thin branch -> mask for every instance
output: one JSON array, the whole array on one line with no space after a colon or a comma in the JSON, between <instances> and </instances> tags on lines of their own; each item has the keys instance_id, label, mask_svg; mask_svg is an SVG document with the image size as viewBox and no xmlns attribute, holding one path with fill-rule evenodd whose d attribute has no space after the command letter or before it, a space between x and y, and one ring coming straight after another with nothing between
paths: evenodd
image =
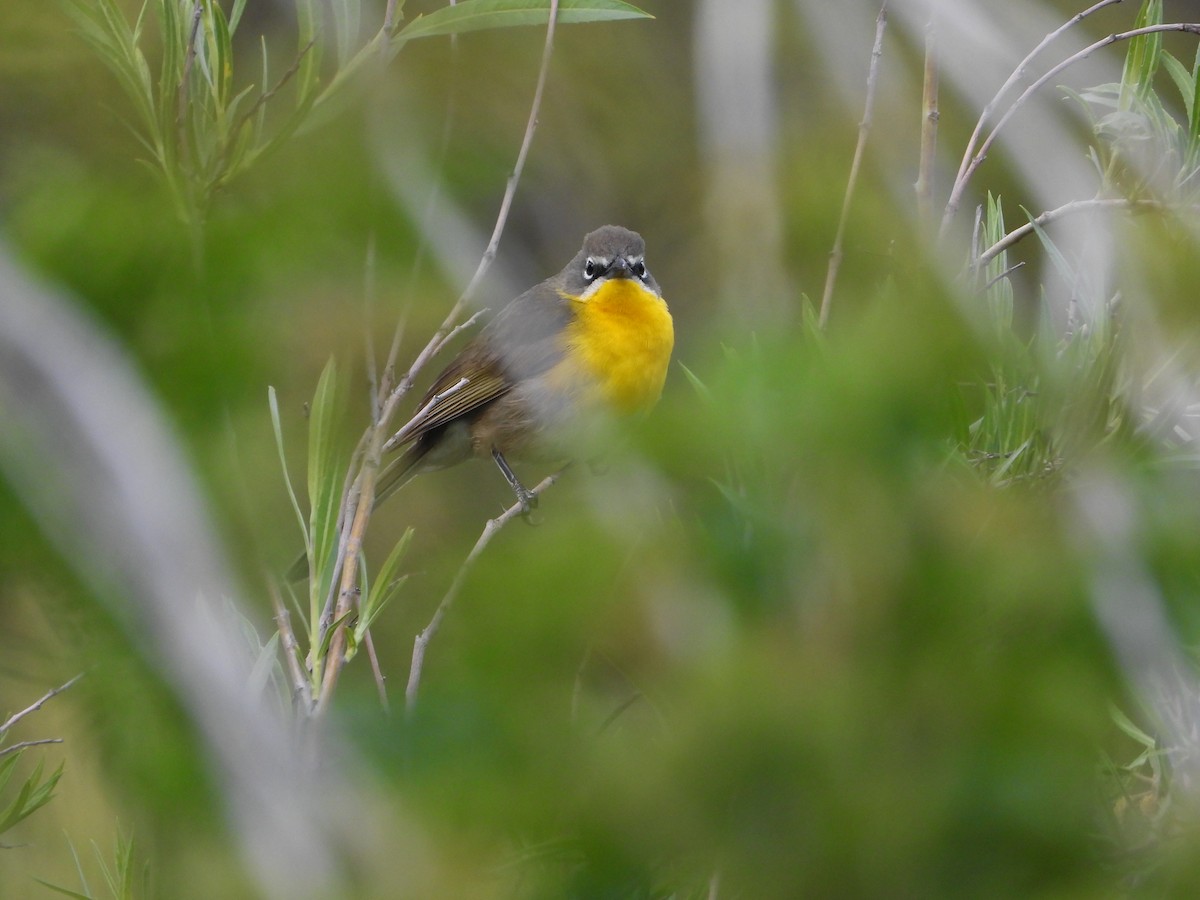
<instances>
[{"instance_id":1,"label":"thin branch","mask_svg":"<svg viewBox=\"0 0 1200 900\"><path fill-rule=\"evenodd\" d=\"M438 355L446 345L461 333L469 329L475 325L479 319L489 311L489 307L482 307L473 314L466 320L453 328L445 336L434 349L434 355Z\"/></svg>"},{"instance_id":2,"label":"thin branch","mask_svg":"<svg viewBox=\"0 0 1200 900\"><path fill-rule=\"evenodd\" d=\"M406 689L406 708L410 716L414 709L421 679L426 649L430 641L436 634L446 613L456 599L472 566L496 534L510 521L526 511L527 505L519 501L508 508L498 517L488 520L479 538L459 569L448 590L436 609L429 623L415 638L409 677ZM555 483L565 471L565 467L544 479L529 492L535 499Z\"/></svg>"},{"instance_id":3,"label":"thin branch","mask_svg":"<svg viewBox=\"0 0 1200 900\"><path fill-rule=\"evenodd\" d=\"M1081 12L1053 31L1047 34L1042 40L1020 63L982 111L966 147L943 218L941 232L944 234L959 205L963 188L970 175L967 171L968 165L984 126L1005 94L1023 78L1028 68L1043 49L1076 24L1103 8L1122 2L1122 0L1101 0L1091 7Z\"/></svg>"},{"instance_id":4,"label":"thin branch","mask_svg":"<svg viewBox=\"0 0 1200 900\"><path fill-rule=\"evenodd\" d=\"M928 227L932 221L934 196L933 178L935 167L937 128L939 118L937 38L935 12L931 12L931 16L926 29L920 160L918 178L914 186L919 217L923 227Z\"/></svg>"},{"instance_id":5,"label":"thin branch","mask_svg":"<svg viewBox=\"0 0 1200 900\"><path fill-rule=\"evenodd\" d=\"M829 257L829 262L819 314L819 326L823 328L827 323L834 287L843 257L844 234L869 131L871 126L879 63L882 53L882 44L887 22L887 0L883 0L877 19L875 36L868 73L864 114L859 126L858 139L853 158L833 248Z\"/></svg>"},{"instance_id":6,"label":"thin branch","mask_svg":"<svg viewBox=\"0 0 1200 900\"><path fill-rule=\"evenodd\" d=\"M268 590L274 610L274 620L281 639L285 661L292 683L293 701L302 703L305 713L312 709L311 685L307 676L300 664L300 651L298 642L290 622L290 615L276 586L274 579L268 576L267 581Z\"/></svg>"},{"instance_id":7,"label":"thin branch","mask_svg":"<svg viewBox=\"0 0 1200 900\"><path fill-rule=\"evenodd\" d=\"M223 152L222 160L227 157L241 130L297 73L305 57L314 48L316 37L309 40L299 52L291 65L272 87L260 93L253 103L238 119L235 125L229 132L231 139L226 145Z\"/></svg>"},{"instance_id":8,"label":"thin branch","mask_svg":"<svg viewBox=\"0 0 1200 900\"><path fill-rule=\"evenodd\" d=\"M57 695L65 691L84 676L81 672L60 686L49 691L34 703L20 712L14 714L0 726L0 737L4 736L10 729L25 717L41 709L44 704Z\"/></svg>"},{"instance_id":9,"label":"thin branch","mask_svg":"<svg viewBox=\"0 0 1200 900\"><path fill-rule=\"evenodd\" d=\"M979 289L978 293L985 293L993 286L1002 280L1006 279L1014 272L1022 268L1026 265L1026 261L1020 261L1015 264L1007 268L992 278Z\"/></svg>"},{"instance_id":10,"label":"thin branch","mask_svg":"<svg viewBox=\"0 0 1200 900\"><path fill-rule=\"evenodd\" d=\"M51 738L47 739L40 739L21 742L4 748L0 748L0 758L12 754L16 753L33 746L62 743L64 739L58 738Z\"/></svg>"},{"instance_id":11,"label":"thin branch","mask_svg":"<svg viewBox=\"0 0 1200 900\"><path fill-rule=\"evenodd\" d=\"M1058 208L1044 212L1023 225L1011 231L979 255L976 266L982 266L1038 229L1066 216L1078 213L1098 211L1164 209L1168 208L1159 201L1121 198L1107 198L1072 201Z\"/></svg>"},{"instance_id":12,"label":"thin branch","mask_svg":"<svg viewBox=\"0 0 1200 900\"><path fill-rule=\"evenodd\" d=\"M386 677L382 671L375 648L371 631L367 628L364 639L381 704L385 714L390 713L390 705L386 688Z\"/></svg>"},{"instance_id":13,"label":"thin branch","mask_svg":"<svg viewBox=\"0 0 1200 900\"><path fill-rule=\"evenodd\" d=\"M967 183L986 157L1000 130L1024 104L1031 95L1067 68L1087 58L1097 51L1117 42L1131 39L1147 34L1169 32L1180 32L1200 35L1200 24L1190 23L1168 23L1135 29L1125 32L1111 34L1081 50L1057 64L1028 86L1018 97L994 126L973 157L968 153L964 158L964 163L952 189L943 219L941 231L944 236L959 205Z\"/></svg>"},{"instance_id":14,"label":"thin branch","mask_svg":"<svg viewBox=\"0 0 1200 900\"><path fill-rule=\"evenodd\" d=\"M396 23L396 18L397 0L388 0L385 15L383 26L383 30L389 34L393 31Z\"/></svg>"}]
</instances>

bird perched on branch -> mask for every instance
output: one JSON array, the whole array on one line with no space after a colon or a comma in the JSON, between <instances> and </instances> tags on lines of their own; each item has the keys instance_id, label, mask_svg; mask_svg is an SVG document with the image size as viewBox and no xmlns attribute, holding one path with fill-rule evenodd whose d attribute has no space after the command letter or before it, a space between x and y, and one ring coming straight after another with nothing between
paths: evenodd
<instances>
[{"instance_id":1,"label":"bird perched on branch","mask_svg":"<svg viewBox=\"0 0 1200 900\"><path fill-rule=\"evenodd\" d=\"M455 465L472 457L492 457L526 510L537 502L508 465L511 458L569 458L587 450L594 424L608 417L646 411L660 398L674 342L673 321L658 285L646 266L644 241L639 234L619 226L604 226L586 235L581 249L562 271L524 292L504 307L440 374L416 409L417 413L385 444L384 452L406 448L381 471L375 494L378 504L416 474Z\"/></svg>"}]
</instances>

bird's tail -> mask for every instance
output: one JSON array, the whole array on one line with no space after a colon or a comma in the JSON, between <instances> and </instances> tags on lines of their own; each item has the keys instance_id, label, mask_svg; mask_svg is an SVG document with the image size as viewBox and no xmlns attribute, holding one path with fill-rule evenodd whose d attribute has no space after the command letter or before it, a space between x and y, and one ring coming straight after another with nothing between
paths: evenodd
<instances>
[{"instance_id":1,"label":"bird's tail","mask_svg":"<svg viewBox=\"0 0 1200 900\"><path fill-rule=\"evenodd\" d=\"M418 444L409 447L406 451L385 465L377 478L374 501L376 507L406 484L418 472L418 464L424 455L423 448ZM307 553L301 553L287 571L286 576L289 583L301 582L308 577L309 569ZM339 531L342 524L339 520Z\"/></svg>"},{"instance_id":2,"label":"bird's tail","mask_svg":"<svg viewBox=\"0 0 1200 900\"><path fill-rule=\"evenodd\" d=\"M377 507L410 480L418 472L418 464L425 455L423 446L419 442L408 447L404 453L392 460L382 468L376 483L374 504Z\"/></svg>"}]
</instances>

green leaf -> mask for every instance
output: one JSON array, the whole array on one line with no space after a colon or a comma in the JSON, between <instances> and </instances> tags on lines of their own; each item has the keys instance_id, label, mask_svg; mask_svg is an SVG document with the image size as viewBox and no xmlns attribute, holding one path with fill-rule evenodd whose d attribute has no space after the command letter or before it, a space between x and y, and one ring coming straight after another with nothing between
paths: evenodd
<instances>
[{"instance_id":1,"label":"green leaf","mask_svg":"<svg viewBox=\"0 0 1200 900\"><path fill-rule=\"evenodd\" d=\"M336 460L335 427L338 412L337 391L337 371L335 361L331 358L320 375L310 412L308 457L308 490L310 505L309 528L312 539L312 566L315 577L311 579L310 588L314 598L323 585L322 573L328 563L336 537L339 500L342 485Z\"/></svg>"},{"instance_id":2,"label":"green leaf","mask_svg":"<svg viewBox=\"0 0 1200 900\"><path fill-rule=\"evenodd\" d=\"M21 787L14 799L0 816L0 833L5 832L50 801L54 796L53 792L63 772L63 764L42 782L43 766L40 762L33 772Z\"/></svg>"},{"instance_id":3,"label":"green leaf","mask_svg":"<svg viewBox=\"0 0 1200 900\"><path fill-rule=\"evenodd\" d=\"M274 433L283 473L289 496L300 526L307 552L311 552L311 540L306 520L293 487L292 481L288 472L282 434L279 411L276 393L273 386L268 386L268 394L270 411Z\"/></svg>"},{"instance_id":4,"label":"green leaf","mask_svg":"<svg viewBox=\"0 0 1200 900\"><path fill-rule=\"evenodd\" d=\"M1185 165L1186 170L1190 172L1200 161L1200 47L1198 47L1189 80L1192 93L1192 100L1187 104L1188 110L1188 138Z\"/></svg>"},{"instance_id":5,"label":"green leaf","mask_svg":"<svg viewBox=\"0 0 1200 900\"><path fill-rule=\"evenodd\" d=\"M359 623L356 627L356 636L360 641L385 607L395 596L408 577L396 575L400 563L405 555L414 532L413 528L409 526L394 547L377 574L368 592L366 602L363 606Z\"/></svg>"},{"instance_id":6,"label":"green leaf","mask_svg":"<svg viewBox=\"0 0 1200 900\"><path fill-rule=\"evenodd\" d=\"M427 15L419 16L398 32L397 39L402 41L439 35L459 34L473 31L506 27L547 24L549 18L550 0L465 0L453 6L445 6ZM641 18L654 18L646 12L622 0L561 0L558 7L557 23L571 24Z\"/></svg>"},{"instance_id":7,"label":"green leaf","mask_svg":"<svg viewBox=\"0 0 1200 900\"><path fill-rule=\"evenodd\" d=\"M705 401L711 401L712 398L711 393L707 387L698 376L694 373L684 364L680 361L676 361L691 385L698 395Z\"/></svg>"},{"instance_id":8,"label":"green leaf","mask_svg":"<svg viewBox=\"0 0 1200 900\"><path fill-rule=\"evenodd\" d=\"M40 878L34 877L34 880L45 887L59 894L79 900L95 900L91 895L77 892L48 882Z\"/></svg>"},{"instance_id":9,"label":"green leaf","mask_svg":"<svg viewBox=\"0 0 1200 900\"><path fill-rule=\"evenodd\" d=\"M1162 63L1175 85L1183 101L1189 121L1191 121L1193 109L1195 88L1191 74L1180 61L1168 52L1164 51L1161 58Z\"/></svg>"},{"instance_id":10,"label":"green leaf","mask_svg":"<svg viewBox=\"0 0 1200 900\"><path fill-rule=\"evenodd\" d=\"M1130 40L1124 65L1121 83L1121 109L1126 110L1131 108L1135 99L1144 100L1152 90L1152 83L1159 64L1162 47L1162 33L1153 33L1139 36ZM1161 24L1163 20L1162 0L1145 0L1134 22L1134 30Z\"/></svg>"},{"instance_id":11,"label":"green leaf","mask_svg":"<svg viewBox=\"0 0 1200 900\"><path fill-rule=\"evenodd\" d=\"M0 792L6 787L11 776L17 761L21 757L21 752L16 752L0 758Z\"/></svg>"}]
</instances>

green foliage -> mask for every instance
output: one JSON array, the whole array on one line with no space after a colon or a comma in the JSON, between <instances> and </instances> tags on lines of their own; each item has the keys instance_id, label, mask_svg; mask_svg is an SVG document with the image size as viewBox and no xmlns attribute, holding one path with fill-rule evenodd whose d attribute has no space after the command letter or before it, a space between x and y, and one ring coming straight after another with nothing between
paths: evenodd
<instances>
[{"instance_id":1,"label":"green foliage","mask_svg":"<svg viewBox=\"0 0 1200 900\"><path fill-rule=\"evenodd\" d=\"M42 885L58 894L80 900L98 900L102 896L109 897L113 900L135 900L150 897L150 867L148 862L142 865L140 880L134 859L136 846L133 838L118 834L111 865L94 841L92 846L108 893L101 896L93 892L88 883L73 846L72 850L82 890L77 891L60 886L41 879L35 879Z\"/></svg>"},{"instance_id":2,"label":"green foliage","mask_svg":"<svg viewBox=\"0 0 1200 900\"><path fill-rule=\"evenodd\" d=\"M322 371L309 412L308 460L309 533L312 543L310 558L310 623L315 623L319 616L320 604L330 581L334 550L338 537L339 505L345 472L344 464L338 460L335 425L337 418L344 407L337 390L337 371L334 361L330 360Z\"/></svg>"},{"instance_id":3,"label":"green foliage","mask_svg":"<svg viewBox=\"0 0 1200 900\"><path fill-rule=\"evenodd\" d=\"M43 763L39 762L32 773L20 783L15 795L6 806L0 809L0 834L4 833L49 802L54 796L54 792L63 772L62 764L52 773L43 779ZM5 791L14 773L18 761L23 753L22 749L11 753L11 748L0 756L0 795Z\"/></svg>"},{"instance_id":4,"label":"green foliage","mask_svg":"<svg viewBox=\"0 0 1200 900\"><path fill-rule=\"evenodd\" d=\"M356 75L372 64L386 63L408 40L511 26L543 24L548 20L549 0L469 0L418 18L390 33L383 27L360 47L354 47L362 14L360 0L338 0L331 5L332 30L326 27L323 9L315 0L294 0L297 25L296 49L283 67L273 64L263 40L257 82L245 82L234 41L247 1L236 0L227 16L221 3L208 1L144 0L134 24L130 26L116 0L63 0L90 46L113 73L134 110L133 131L148 154L148 163L165 185L180 217L195 230L202 224L215 194L289 141L321 107L340 101ZM648 17L646 13L621 0L562 0L559 17L564 24ZM146 21L152 10L158 21L162 58L156 79L143 49ZM268 113L283 106L288 96L286 112L269 118ZM325 72L324 61L332 55L332 72Z\"/></svg>"}]
</instances>

